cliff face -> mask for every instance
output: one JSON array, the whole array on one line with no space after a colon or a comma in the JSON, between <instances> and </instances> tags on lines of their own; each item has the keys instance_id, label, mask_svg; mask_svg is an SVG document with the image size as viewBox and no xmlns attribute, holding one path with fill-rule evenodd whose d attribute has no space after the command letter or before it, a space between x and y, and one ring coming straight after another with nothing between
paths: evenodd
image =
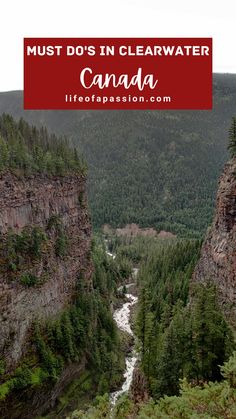
<instances>
[{"instance_id":1,"label":"cliff face","mask_svg":"<svg viewBox=\"0 0 236 419\"><path fill-rule=\"evenodd\" d=\"M18 177L9 172L0 175L0 242L1 246L0 271L0 352L6 361L7 371L13 370L27 349L27 342L33 320L44 320L56 316L68 303L72 301L77 281L83 280L89 287L92 268L90 260L91 234L91 228L87 208L87 202L84 177L74 175L61 177L37 175L25 177ZM23 253L17 252L17 244L21 238L21 244L25 246L25 236L21 236L22 232L32 228L44 235L40 255L37 246L35 252L37 257L31 257L25 249ZM30 277L37 283L30 287L27 281ZM13 238L15 243L12 251L12 244ZM38 245L36 234L35 246ZM63 246L63 252L59 251Z\"/></svg>"},{"instance_id":2,"label":"cliff face","mask_svg":"<svg viewBox=\"0 0 236 419\"><path fill-rule=\"evenodd\" d=\"M204 282L209 281L213 281L219 292L219 298L225 312L236 326L236 159L232 159L225 167L219 182L219 187L217 197L216 210L214 220L203 245L200 259L195 270L193 278L193 282L198 281Z\"/></svg>"}]
</instances>

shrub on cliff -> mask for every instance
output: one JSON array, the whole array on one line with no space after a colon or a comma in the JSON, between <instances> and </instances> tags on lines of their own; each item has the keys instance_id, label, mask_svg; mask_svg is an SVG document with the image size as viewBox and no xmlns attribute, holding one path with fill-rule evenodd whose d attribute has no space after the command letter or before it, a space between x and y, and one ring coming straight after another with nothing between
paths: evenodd
<instances>
[{"instance_id":1,"label":"shrub on cliff","mask_svg":"<svg viewBox=\"0 0 236 419\"><path fill-rule=\"evenodd\" d=\"M23 274L20 278L20 280L21 284L22 284L28 287L35 286L38 282L38 278L34 275L30 273L27 273Z\"/></svg>"},{"instance_id":2,"label":"shrub on cliff","mask_svg":"<svg viewBox=\"0 0 236 419\"><path fill-rule=\"evenodd\" d=\"M0 245L0 258L2 258L2 262L0 266L1 270L5 268L11 272L15 272L25 267L25 264L29 261L35 261L36 259L40 260L42 256L43 248L44 243L47 241L47 237L41 228L36 226L32 228L30 227L25 227L19 234L15 233L11 230L5 235L5 240L1 240Z\"/></svg>"},{"instance_id":3,"label":"shrub on cliff","mask_svg":"<svg viewBox=\"0 0 236 419\"><path fill-rule=\"evenodd\" d=\"M233 116L232 121L229 131L229 143L228 148L230 151L232 157L235 157L236 155L236 117L234 117Z\"/></svg>"}]
</instances>

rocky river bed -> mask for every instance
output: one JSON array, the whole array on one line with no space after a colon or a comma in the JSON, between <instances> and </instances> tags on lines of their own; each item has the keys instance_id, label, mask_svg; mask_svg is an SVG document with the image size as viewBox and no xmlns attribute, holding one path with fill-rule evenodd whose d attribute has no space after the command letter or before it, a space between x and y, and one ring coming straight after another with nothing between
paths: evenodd
<instances>
[{"instance_id":1,"label":"rocky river bed","mask_svg":"<svg viewBox=\"0 0 236 419\"><path fill-rule=\"evenodd\" d=\"M128 392L131 386L134 372L136 364L138 359L138 355L134 347L135 338L134 333L131 326L131 313L132 307L138 302L138 297L132 294L130 290L136 285L134 281L136 279L138 272L138 268L133 268L132 276L133 282L125 284L126 292L124 296L125 300L121 307L117 308L113 313L113 317L117 325L120 330L129 334L133 338L133 342L130 350L126 357L124 377L124 381L121 388L111 393L110 396L111 404L114 406L121 395ZM115 255L107 251L107 253L110 257L115 258ZM120 291L123 289L123 285L117 290Z\"/></svg>"},{"instance_id":2,"label":"rocky river bed","mask_svg":"<svg viewBox=\"0 0 236 419\"><path fill-rule=\"evenodd\" d=\"M125 296L127 300L121 307L114 311L113 317L116 322L119 329L129 334L130 336L135 337L131 327L131 323L130 319L131 313L131 307L137 304L138 298L132 294L126 292ZM115 404L119 396L129 391L130 387L132 383L135 366L137 362L138 356L134 348L134 342L131 352L128 353L126 357L126 365L125 369L124 376L125 381L123 383L121 388L111 394L110 397L112 405L116 405Z\"/></svg>"}]
</instances>

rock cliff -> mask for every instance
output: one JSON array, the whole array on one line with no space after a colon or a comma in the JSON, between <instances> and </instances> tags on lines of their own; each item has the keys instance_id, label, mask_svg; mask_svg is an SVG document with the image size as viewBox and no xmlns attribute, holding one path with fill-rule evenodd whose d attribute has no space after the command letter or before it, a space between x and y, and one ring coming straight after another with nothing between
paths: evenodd
<instances>
[{"instance_id":1,"label":"rock cliff","mask_svg":"<svg viewBox=\"0 0 236 419\"><path fill-rule=\"evenodd\" d=\"M27 344L32 324L36 320L44 320L55 316L72 301L77 282L82 278L89 285L92 271L90 259L91 237L91 228L87 208L87 202L84 177L75 175L59 176L34 175L21 177L8 171L0 175L0 321L0 349L1 357L5 359L7 371L14 369L27 349ZM26 245L30 240L32 229L35 236L34 243L34 255L29 255L31 247ZM39 237L43 238L39 244Z\"/></svg>"},{"instance_id":2,"label":"rock cliff","mask_svg":"<svg viewBox=\"0 0 236 419\"><path fill-rule=\"evenodd\" d=\"M222 175L219 181L219 185L217 197L215 216L211 227L208 232L202 248L200 259L196 267L193 277L193 282L198 281L203 282L212 281L217 287L221 304L226 314L233 324L236 326L236 159L234 158L226 164Z\"/></svg>"}]
</instances>

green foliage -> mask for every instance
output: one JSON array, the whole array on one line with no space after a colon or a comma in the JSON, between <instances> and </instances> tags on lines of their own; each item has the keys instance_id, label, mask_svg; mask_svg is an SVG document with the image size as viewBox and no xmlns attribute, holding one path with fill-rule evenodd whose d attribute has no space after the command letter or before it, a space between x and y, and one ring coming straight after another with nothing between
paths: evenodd
<instances>
[{"instance_id":1,"label":"green foliage","mask_svg":"<svg viewBox=\"0 0 236 419\"><path fill-rule=\"evenodd\" d=\"M22 365L22 366L17 368L15 372L14 379L14 389L22 389L26 387L31 384L31 374L32 376L31 369L26 365Z\"/></svg>"},{"instance_id":2,"label":"green foliage","mask_svg":"<svg viewBox=\"0 0 236 419\"><path fill-rule=\"evenodd\" d=\"M10 392L15 391L20 391L30 386L37 386L42 384L48 377L48 373L39 367L34 368L30 368L27 364L24 363L14 371L14 376L6 381L0 385L0 401L5 399L9 394Z\"/></svg>"},{"instance_id":3,"label":"green foliage","mask_svg":"<svg viewBox=\"0 0 236 419\"><path fill-rule=\"evenodd\" d=\"M230 387L236 389L236 351L234 351L232 355L227 362L225 362L223 366L221 368L221 372L223 376L229 383Z\"/></svg>"},{"instance_id":4,"label":"green foliage","mask_svg":"<svg viewBox=\"0 0 236 419\"><path fill-rule=\"evenodd\" d=\"M148 381L151 393L156 399L164 395L179 394L179 379L185 377L192 381L198 383L213 380L221 380L222 376L219 367L230 355L234 346L232 332L224 318L216 299L216 290L211 286L198 286L192 291L191 303L187 305L189 282L199 254L199 241L176 241L175 243L157 248L149 257L140 271L139 279L141 287L139 301L139 310L137 318L137 333L140 343L142 358L142 366Z\"/></svg>"},{"instance_id":5,"label":"green foliage","mask_svg":"<svg viewBox=\"0 0 236 419\"><path fill-rule=\"evenodd\" d=\"M143 419L149 418L152 419L164 419L168 418L185 419L193 418L212 419L233 418L236 417L236 392L235 383L232 383L231 378L236 376L236 354L234 353L227 363L222 367L222 371L227 371L225 377L227 379L219 383L206 383L202 386L193 386L187 383L186 379L182 380L180 387L180 396L164 397L156 404L152 401L143 406L136 418Z\"/></svg>"},{"instance_id":6,"label":"green foliage","mask_svg":"<svg viewBox=\"0 0 236 419\"><path fill-rule=\"evenodd\" d=\"M45 242L47 241L46 235L40 227L25 227L19 235L10 230L0 241L0 258L3 260L0 266L0 270L6 272L12 280L17 278L22 284L30 287L39 283L39 279L30 271L36 261L41 259Z\"/></svg>"},{"instance_id":7,"label":"green foliage","mask_svg":"<svg viewBox=\"0 0 236 419\"><path fill-rule=\"evenodd\" d=\"M30 383L32 387L36 386L40 386L41 384L45 382L45 381L48 377L48 372L44 370L40 367L37 367L32 370L31 371L31 383Z\"/></svg>"},{"instance_id":8,"label":"green foliage","mask_svg":"<svg viewBox=\"0 0 236 419\"><path fill-rule=\"evenodd\" d=\"M0 358L0 378L2 374L3 375L5 371L5 361L4 360Z\"/></svg>"},{"instance_id":9,"label":"green foliage","mask_svg":"<svg viewBox=\"0 0 236 419\"><path fill-rule=\"evenodd\" d=\"M6 383L0 384L0 401L5 399L13 388L14 387L13 380L9 380L5 382Z\"/></svg>"},{"instance_id":10,"label":"green foliage","mask_svg":"<svg viewBox=\"0 0 236 419\"><path fill-rule=\"evenodd\" d=\"M15 370L10 379L0 386L0 398L4 399L13 390L27 389L47 383L55 384L61 374L63 366L71 362L82 362L86 359L89 364L89 368L93 373L93 386L97 386L98 390L101 394L110 390L111 386L121 378L124 366L124 357L121 352L121 344L110 308L110 301L113 292L121 278L119 267L114 260L108 258L102 246L98 246L94 241L92 255L94 261L95 271L92 279L94 288L88 288L82 274L78 279L77 290L73 303L60 314L56 319L49 321L45 324L35 324L32 339L32 346L35 350L34 355L37 360L32 364L23 363ZM13 242L17 244L17 252L25 252L28 235L24 234L24 239L14 238ZM36 278L28 273L21 276L21 282L28 287L37 284ZM54 217L50 222L50 228L56 228L56 233L62 231L62 224ZM91 386L91 382L87 381L88 391ZM4 372L2 364L2 372Z\"/></svg>"},{"instance_id":11,"label":"green foliage","mask_svg":"<svg viewBox=\"0 0 236 419\"><path fill-rule=\"evenodd\" d=\"M89 408L86 412L81 410L74 411L70 417L70 419L110 419L110 405L109 398L108 394L106 394L102 396L97 396L95 402L95 406Z\"/></svg>"},{"instance_id":12,"label":"green foliage","mask_svg":"<svg viewBox=\"0 0 236 419\"><path fill-rule=\"evenodd\" d=\"M30 122L39 126L43 122L51 132L68 135L81 150L89 166L89 180L88 184L91 213L94 225L97 229L107 222L115 227L134 222L144 227L154 226L159 230L169 230L181 236L197 237L205 231L211 221L214 208L218 177L228 157L226 133L236 109L236 76L232 74L215 74L213 78L214 106L212 112L200 111L101 111L71 111L49 112L44 110L35 112L22 110L22 93L18 92L0 93L0 112L8 112L18 118L23 117ZM52 160L55 153L49 153L49 167L53 166Z\"/></svg>"},{"instance_id":13,"label":"green foliage","mask_svg":"<svg viewBox=\"0 0 236 419\"><path fill-rule=\"evenodd\" d=\"M43 244L46 240L46 236L41 228L37 227L30 228L26 227L19 234L9 231L7 236L5 246L2 242L2 252L5 253L9 266L13 271L16 270L17 266L20 262L20 260L23 256L23 258L39 259L41 258Z\"/></svg>"},{"instance_id":14,"label":"green foliage","mask_svg":"<svg viewBox=\"0 0 236 419\"><path fill-rule=\"evenodd\" d=\"M39 228L38 227L34 227L32 230L31 237L31 241L28 245L28 250L32 256L32 257L36 258L40 258L41 257L42 247L42 243L46 240L46 236L44 232Z\"/></svg>"},{"instance_id":15,"label":"green foliage","mask_svg":"<svg viewBox=\"0 0 236 419\"><path fill-rule=\"evenodd\" d=\"M236 155L236 117L234 117L233 116L232 121L229 131L229 141L228 148L230 151L232 157L235 157Z\"/></svg>"},{"instance_id":16,"label":"green foliage","mask_svg":"<svg viewBox=\"0 0 236 419\"><path fill-rule=\"evenodd\" d=\"M20 283L28 287L34 286L38 284L38 279L34 274L30 273L26 273L22 275L21 275L20 279Z\"/></svg>"},{"instance_id":17,"label":"green foliage","mask_svg":"<svg viewBox=\"0 0 236 419\"><path fill-rule=\"evenodd\" d=\"M14 170L18 169L24 173L43 173L51 175L65 175L71 173L83 174L85 171L85 165L79 157L77 151L71 147L68 140L64 137L57 138L54 134L48 134L47 128L43 128L38 129L29 125L27 122L21 119L17 123L10 115L4 114L0 118L0 170L10 169Z\"/></svg>"},{"instance_id":18,"label":"green foliage","mask_svg":"<svg viewBox=\"0 0 236 419\"><path fill-rule=\"evenodd\" d=\"M214 108L212 112L192 111L147 111L103 112L83 119L76 123L74 114L70 117L80 133L79 142L88 162L89 168L89 194L93 223L96 228L107 223L115 227L134 222L143 227L151 226L159 230L171 231L182 237L199 237L206 229L211 221L214 208L218 177L227 158L226 132L236 105L236 75L228 76L216 75L214 81ZM61 125L65 128L69 118L65 115ZM49 124L53 125L52 121L48 118ZM72 135L76 136L71 128Z\"/></svg>"},{"instance_id":19,"label":"green foliage","mask_svg":"<svg viewBox=\"0 0 236 419\"><path fill-rule=\"evenodd\" d=\"M52 214L54 215L51 215L48 221L47 225L47 229L50 230L53 228L56 228L54 229L58 230L60 229L62 225L62 221L60 215L56 214Z\"/></svg>"},{"instance_id":20,"label":"green foliage","mask_svg":"<svg viewBox=\"0 0 236 419\"><path fill-rule=\"evenodd\" d=\"M186 379L180 381L180 396L166 396L162 398L157 402L151 399L147 402L140 405L134 405L127 395L123 395L118 401L116 406L111 410L108 395L102 397L98 397L94 406L85 411L75 411L70 415L68 419L76 419L80 418L95 419L100 418L127 419L131 418L144 419L199 419L209 419L236 418L236 392L235 381L232 381L232 377L236 378L236 351L232 356L221 368L224 372L225 380L219 383L215 382L205 383L200 386L189 384Z\"/></svg>"},{"instance_id":21,"label":"green foliage","mask_svg":"<svg viewBox=\"0 0 236 419\"><path fill-rule=\"evenodd\" d=\"M84 193L82 190L79 194L79 203L82 208L84 205Z\"/></svg>"},{"instance_id":22,"label":"green foliage","mask_svg":"<svg viewBox=\"0 0 236 419\"><path fill-rule=\"evenodd\" d=\"M55 242L55 252L56 256L61 257L65 256L67 247L67 243L68 243L67 237L63 229L62 228L59 232Z\"/></svg>"},{"instance_id":23,"label":"green foliage","mask_svg":"<svg viewBox=\"0 0 236 419\"><path fill-rule=\"evenodd\" d=\"M53 353L51 349L41 332L39 325L36 325L35 329L34 340L34 341L41 364L44 370L47 371L48 375L51 379L56 380L58 377L61 371L63 366L63 362L61 357L57 356Z\"/></svg>"},{"instance_id":24,"label":"green foliage","mask_svg":"<svg viewBox=\"0 0 236 419\"><path fill-rule=\"evenodd\" d=\"M191 335L192 351L188 354L191 358L191 363L186 372L187 377L198 381L213 380L220 380L222 377L219 365L222 365L229 357L234 346L234 340L232 332L227 323L218 304L216 289L211 285L206 286L197 286L192 296L192 303L191 308L186 308L186 317L185 328L190 329Z\"/></svg>"},{"instance_id":25,"label":"green foliage","mask_svg":"<svg viewBox=\"0 0 236 419\"><path fill-rule=\"evenodd\" d=\"M122 419L130 417L130 415L132 415L134 407L134 404L130 399L127 394L123 394L118 400L114 408L114 413L113 415L114 419Z\"/></svg>"},{"instance_id":26,"label":"green foliage","mask_svg":"<svg viewBox=\"0 0 236 419\"><path fill-rule=\"evenodd\" d=\"M150 311L155 313L155 317L158 323L161 319L167 327L168 325L172 306L179 300L183 301L184 305L187 301L188 295L189 283L194 267L199 255L200 245L200 241L179 241L181 240L170 243L153 242L153 246L148 248L148 256L146 260L146 256L144 262L141 266L139 277L139 281L141 286L141 293L139 301L140 313L140 318L139 322L144 328L145 322L144 315Z\"/></svg>"},{"instance_id":27,"label":"green foliage","mask_svg":"<svg viewBox=\"0 0 236 419\"><path fill-rule=\"evenodd\" d=\"M16 253L28 255L33 258L41 258L42 244L46 239L46 237L44 233L41 228L37 227L33 227L32 229L26 228L24 228L21 234L14 234L12 238L13 238L14 244L14 249Z\"/></svg>"},{"instance_id":28,"label":"green foliage","mask_svg":"<svg viewBox=\"0 0 236 419\"><path fill-rule=\"evenodd\" d=\"M10 230L4 235L0 241L0 255L1 261L0 270L8 275L11 280L17 280L22 284L29 287L41 284L47 280L48 274L45 269L40 278L34 273L36 272L35 267L40 260L44 257L44 261L46 254L50 246L54 246L55 255L61 258L66 255L68 244L68 239L63 226L61 218L57 215L54 215L49 218L46 234L41 227L35 226L27 226L18 234Z\"/></svg>"},{"instance_id":29,"label":"green foliage","mask_svg":"<svg viewBox=\"0 0 236 419\"><path fill-rule=\"evenodd\" d=\"M78 287L74 303L69 307L55 320L49 321L45 324L36 324L33 339L33 343L36 349L39 371L34 367L30 374L27 368L16 372L19 388L30 387L43 384L46 380L55 383L61 373L63 366L69 362L83 362L86 356L89 363L89 369L93 371L93 387L97 388L97 392L101 394L110 390L111 385L121 378L124 366L124 358L121 354L121 345L110 309L110 302L111 294L120 278L120 273L115 261L109 259L102 247L94 244L92 254L95 266L95 271L92 279L94 290L88 289L82 274L78 280ZM91 382L87 381L86 385L89 392L95 390L91 388ZM79 387L81 392L86 392L81 383Z\"/></svg>"},{"instance_id":30,"label":"green foliage","mask_svg":"<svg viewBox=\"0 0 236 419\"><path fill-rule=\"evenodd\" d=\"M100 379L99 382L97 391L98 395L104 395L104 394L109 392L109 384L107 379L106 374L103 374Z\"/></svg>"},{"instance_id":31,"label":"green foliage","mask_svg":"<svg viewBox=\"0 0 236 419\"><path fill-rule=\"evenodd\" d=\"M9 160L9 152L8 147L6 143L0 135L0 171L4 169L7 165Z\"/></svg>"},{"instance_id":32,"label":"green foliage","mask_svg":"<svg viewBox=\"0 0 236 419\"><path fill-rule=\"evenodd\" d=\"M124 258L117 257L117 262L119 265L119 271L122 279L128 279L132 272L132 264L128 259Z\"/></svg>"},{"instance_id":33,"label":"green foliage","mask_svg":"<svg viewBox=\"0 0 236 419\"><path fill-rule=\"evenodd\" d=\"M53 214L48 221L47 228L50 232L53 228L56 234L55 243L55 252L56 256L61 257L65 256L68 244L68 239L65 232L64 226L63 226L61 217L57 214Z\"/></svg>"},{"instance_id":34,"label":"green foliage","mask_svg":"<svg viewBox=\"0 0 236 419\"><path fill-rule=\"evenodd\" d=\"M167 245L175 243L176 239L175 237L170 238L166 238L143 236L139 235L135 237L126 236L108 235L107 238L107 244L109 251L116 254L116 260L127 261L133 266L138 266L142 262L147 260L151 254L158 252L162 249Z\"/></svg>"}]
</instances>

